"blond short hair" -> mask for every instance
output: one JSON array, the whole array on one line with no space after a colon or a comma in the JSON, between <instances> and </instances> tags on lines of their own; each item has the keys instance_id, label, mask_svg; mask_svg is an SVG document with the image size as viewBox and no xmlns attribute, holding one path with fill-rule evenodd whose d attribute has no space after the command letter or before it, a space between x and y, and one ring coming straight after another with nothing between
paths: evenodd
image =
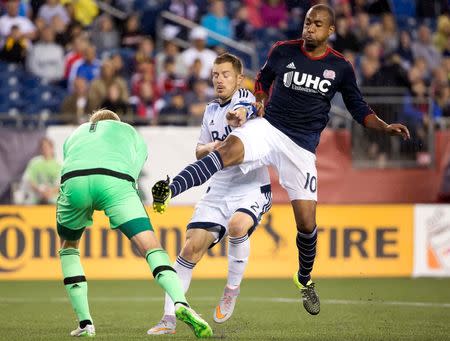
<instances>
[{"instance_id":1,"label":"blond short hair","mask_svg":"<svg viewBox=\"0 0 450 341\"><path fill-rule=\"evenodd\" d=\"M100 109L96 111L90 116L89 122L94 123L103 120L110 120L121 121L120 117L117 114L110 110L104 109Z\"/></svg>"}]
</instances>

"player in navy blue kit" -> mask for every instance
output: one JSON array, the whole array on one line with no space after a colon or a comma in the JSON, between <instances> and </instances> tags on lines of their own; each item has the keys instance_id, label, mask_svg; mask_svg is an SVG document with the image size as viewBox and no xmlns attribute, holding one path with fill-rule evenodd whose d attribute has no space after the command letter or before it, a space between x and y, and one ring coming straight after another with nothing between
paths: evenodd
<instances>
[{"instance_id":1,"label":"player in navy blue kit","mask_svg":"<svg viewBox=\"0 0 450 341\"><path fill-rule=\"evenodd\" d=\"M238 165L244 173L265 165L272 165L277 169L281 185L287 190L294 212L297 229L296 243L298 250L299 269L294 276L294 282L301 292L304 307L312 316L320 312L320 301L310 276L316 254L317 229L316 224L316 209L318 180L317 176L315 150L319 142L320 136L328 121L331 100L337 91L341 92L347 109L355 120L367 128L409 139L409 131L405 126L397 123L387 124L379 118L363 99L357 85L352 65L339 53L327 45L328 38L334 33L334 11L327 5L315 5L307 12L304 24L302 39L278 42L272 48L266 62L258 74L255 85L256 108L244 108L228 113L230 126L238 126L217 149L195 163L187 167L175 177L171 183L162 180L153 185L154 208L158 211L164 211L170 199L191 187L201 185L215 173L225 167ZM248 120L256 110L260 117Z\"/></svg>"}]
</instances>

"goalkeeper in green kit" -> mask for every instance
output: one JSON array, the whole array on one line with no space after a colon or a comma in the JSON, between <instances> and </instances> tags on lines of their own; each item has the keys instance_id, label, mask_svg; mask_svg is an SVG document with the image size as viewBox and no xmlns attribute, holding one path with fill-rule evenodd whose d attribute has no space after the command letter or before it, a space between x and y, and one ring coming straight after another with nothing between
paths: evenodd
<instances>
[{"instance_id":1,"label":"goalkeeper in green kit","mask_svg":"<svg viewBox=\"0 0 450 341\"><path fill-rule=\"evenodd\" d=\"M197 337L207 337L212 335L212 329L187 303L182 286L167 254L162 248L154 233L150 220L136 190L136 181L147 157L147 148L144 141L134 128L127 124L120 122L120 118L112 111L102 109L92 115L89 122L82 125L72 133L64 143L64 162L62 168L61 186L57 206L57 228L61 241L60 257L65 287L71 303L79 321L79 326L71 332L71 336L95 336L95 330L88 303L86 278L80 260L79 241L85 228L92 224L92 215L94 210L103 210L108 217L112 228L118 229L132 241L149 265L155 279L175 303L176 317L191 327Z\"/></svg>"}]
</instances>

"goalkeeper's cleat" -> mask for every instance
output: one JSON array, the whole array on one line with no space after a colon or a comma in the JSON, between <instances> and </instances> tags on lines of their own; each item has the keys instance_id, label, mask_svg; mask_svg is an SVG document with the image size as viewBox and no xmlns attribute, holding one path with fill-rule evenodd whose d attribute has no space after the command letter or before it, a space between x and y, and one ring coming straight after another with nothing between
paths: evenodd
<instances>
[{"instance_id":1,"label":"goalkeeper's cleat","mask_svg":"<svg viewBox=\"0 0 450 341\"><path fill-rule=\"evenodd\" d=\"M180 303L176 303L175 306L175 312L177 319L186 323L193 331L197 338L205 338L210 337L214 334L212 330L208 323L204 320L191 308Z\"/></svg>"},{"instance_id":2,"label":"goalkeeper's cleat","mask_svg":"<svg viewBox=\"0 0 450 341\"><path fill-rule=\"evenodd\" d=\"M155 183L152 188L153 204L153 208L154 212L161 213L165 212L166 209L171 198L171 191L169 185L171 180L168 175L166 180L161 180Z\"/></svg>"},{"instance_id":3,"label":"goalkeeper's cleat","mask_svg":"<svg viewBox=\"0 0 450 341\"><path fill-rule=\"evenodd\" d=\"M315 290L315 284L310 279L307 283L306 286L302 285L298 279L298 275L299 274L295 273L293 279L295 284L300 290L302 297L303 305L306 311L312 315L317 315L320 311L320 301L318 296Z\"/></svg>"},{"instance_id":4,"label":"goalkeeper's cleat","mask_svg":"<svg viewBox=\"0 0 450 341\"><path fill-rule=\"evenodd\" d=\"M96 333L95 334L95 329L94 325L90 324L89 324L82 328L78 327L70 333L71 336L76 337L95 337Z\"/></svg>"},{"instance_id":5,"label":"goalkeeper's cleat","mask_svg":"<svg viewBox=\"0 0 450 341\"><path fill-rule=\"evenodd\" d=\"M159 323L147 331L148 336L149 335L158 335L171 334L175 334L176 332L176 321L175 316L165 315L164 315L162 319L159 322Z\"/></svg>"},{"instance_id":6,"label":"goalkeeper's cleat","mask_svg":"<svg viewBox=\"0 0 450 341\"><path fill-rule=\"evenodd\" d=\"M237 299L240 291L238 287L234 289L230 289L227 285L218 305L216 307L214 313L213 318L216 323L224 323L232 316Z\"/></svg>"}]
</instances>

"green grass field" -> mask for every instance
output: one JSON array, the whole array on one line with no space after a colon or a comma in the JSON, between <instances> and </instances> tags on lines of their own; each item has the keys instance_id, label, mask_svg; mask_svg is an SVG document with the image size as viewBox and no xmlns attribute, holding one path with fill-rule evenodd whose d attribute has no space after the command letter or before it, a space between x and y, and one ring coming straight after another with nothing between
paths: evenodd
<instances>
[{"instance_id":1,"label":"green grass field","mask_svg":"<svg viewBox=\"0 0 450 341\"><path fill-rule=\"evenodd\" d=\"M244 280L234 315L228 322L222 325L215 324L212 319L212 312L221 294L224 280L194 280L188 297L192 306L210 322L215 334L214 339L235 340L450 340L450 279L318 279L317 285L322 303L321 313L316 316L309 316L302 307L292 281L287 280ZM162 311L162 290L152 281L89 281L90 302L98 339L109 340L186 340L195 338L184 324L179 324L176 335L155 337L146 335L146 330L160 319ZM0 340L56 340L69 339L68 333L76 327L76 320L65 294L62 283L54 281L0 282Z\"/></svg>"}]
</instances>

